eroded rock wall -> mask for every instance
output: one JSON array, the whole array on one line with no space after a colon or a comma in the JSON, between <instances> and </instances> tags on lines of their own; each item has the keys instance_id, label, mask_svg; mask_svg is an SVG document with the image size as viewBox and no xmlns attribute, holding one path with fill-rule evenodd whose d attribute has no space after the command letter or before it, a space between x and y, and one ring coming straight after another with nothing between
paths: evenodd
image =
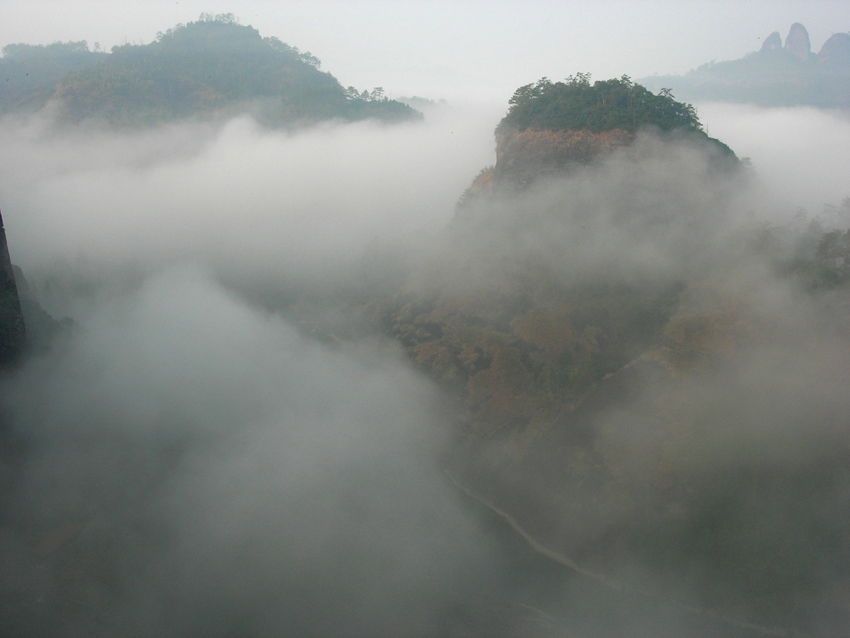
<instances>
[{"instance_id":1,"label":"eroded rock wall","mask_svg":"<svg viewBox=\"0 0 850 638\"><path fill-rule=\"evenodd\" d=\"M621 147L626 146L634 140L634 133L619 129L595 133L588 130L541 130L527 129L521 132L512 131L499 136L497 140L497 162L492 176L496 182L507 182L525 185L536 178L551 174L562 173L576 167L592 163L595 159Z\"/></svg>"},{"instance_id":2,"label":"eroded rock wall","mask_svg":"<svg viewBox=\"0 0 850 638\"><path fill-rule=\"evenodd\" d=\"M26 342L26 336L24 320L13 268L11 261L1 214L0 217L0 366L6 366L15 361L19 356Z\"/></svg>"}]
</instances>

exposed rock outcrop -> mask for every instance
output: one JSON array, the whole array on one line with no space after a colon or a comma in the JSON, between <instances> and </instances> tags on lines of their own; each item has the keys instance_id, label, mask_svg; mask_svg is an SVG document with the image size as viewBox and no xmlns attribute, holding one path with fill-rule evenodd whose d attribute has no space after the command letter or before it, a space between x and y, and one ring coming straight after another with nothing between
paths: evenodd
<instances>
[{"instance_id":1,"label":"exposed rock outcrop","mask_svg":"<svg viewBox=\"0 0 850 638\"><path fill-rule=\"evenodd\" d=\"M818 62L829 65L842 66L850 66L850 34L841 32L832 35L824 44L818 54Z\"/></svg>"},{"instance_id":2,"label":"exposed rock outcrop","mask_svg":"<svg viewBox=\"0 0 850 638\"><path fill-rule=\"evenodd\" d=\"M589 165L619 148L627 146L635 140L635 133L621 129L615 129L597 133L587 130L564 129L560 130L539 130L530 128L522 131L511 129L497 134L496 164L482 170L462 196L458 204L459 212L478 197L525 187L538 179L567 173L580 167Z\"/></svg>"},{"instance_id":3,"label":"exposed rock outcrop","mask_svg":"<svg viewBox=\"0 0 850 638\"><path fill-rule=\"evenodd\" d=\"M11 261L1 214L0 217L0 366L4 366L14 362L20 355L26 342L26 336L24 320L13 268Z\"/></svg>"},{"instance_id":4,"label":"exposed rock outcrop","mask_svg":"<svg viewBox=\"0 0 850 638\"><path fill-rule=\"evenodd\" d=\"M530 183L534 178L563 172L579 166L591 164L594 160L630 143L634 140L634 133L620 129L615 129L598 133L585 130L539 130L527 129L521 132L512 131L499 135L497 139L497 160L492 178L498 182L508 182L523 185Z\"/></svg>"},{"instance_id":5,"label":"exposed rock outcrop","mask_svg":"<svg viewBox=\"0 0 850 638\"><path fill-rule=\"evenodd\" d=\"M804 61L808 60L811 54L811 47L809 35L805 27L799 23L794 23L791 27L785 43L785 50Z\"/></svg>"},{"instance_id":6,"label":"exposed rock outcrop","mask_svg":"<svg viewBox=\"0 0 850 638\"><path fill-rule=\"evenodd\" d=\"M782 49L782 43L780 34L774 30L765 40L760 50L761 52L765 52L778 51Z\"/></svg>"}]
</instances>

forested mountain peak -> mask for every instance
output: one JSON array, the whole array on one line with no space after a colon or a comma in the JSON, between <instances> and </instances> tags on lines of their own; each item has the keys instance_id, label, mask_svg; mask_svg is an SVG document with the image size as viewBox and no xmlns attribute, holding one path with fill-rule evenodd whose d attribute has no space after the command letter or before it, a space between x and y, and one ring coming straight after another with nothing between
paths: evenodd
<instances>
[{"instance_id":1,"label":"forested mountain peak","mask_svg":"<svg viewBox=\"0 0 850 638\"><path fill-rule=\"evenodd\" d=\"M662 130L682 129L691 130L703 130L692 105L675 101L669 89L663 89L656 95L625 75L620 78L591 83L589 74L578 73L562 81L554 82L545 77L534 83L519 87L509 101L510 109L497 128L497 133L510 129L521 131L530 128L538 130L585 129L595 133L617 129L633 132L643 126L654 126Z\"/></svg>"},{"instance_id":2,"label":"forested mountain peak","mask_svg":"<svg viewBox=\"0 0 850 638\"><path fill-rule=\"evenodd\" d=\"M649 129L668 137L685 138L711 146L720 163L733 165L738 163L734 153L724 144L706 135L692 105L676 101L669 89L662 88L656 95L626 76L591 83L590 74L578 73L557 83L545 78L518 88L509 102L509 110L496 128L497 164L482 173L461 200L467 204L471 195L505 185L510 187L527 185L541 176L562 173L593 162L614 150L631 144L639 130Z\"/></svg>"},{"instance_id":3,"label":"forested mountain peak","mask_svg":"<svg viewBox=\"0 0 850 638\"><path fill-rule=\"evenodd\" d=\"M421 117L413 108L385 97L382 90L359 92L352 87L344 88L331 74L321 71L319 59L273 37L262 37L258 29L240 24L232 14L202 14L199 20L158 33L155 41L145 45L127 44L113 47L111 55L89 53L86 42L50 46L43 53L51 73L20 60L35 60L27 45L9 45L1 62L2 70L21 68L19 82L7 82L0 96L0 112L39 110L50 98L55 102L62 117L67 120L102 119L114 124L137 126L218 113L250 112L265 125L278 126L312 122L335 118L350 120L369 118L396 121ZM83 63L67 64L70 46L76 55L89 55ZM28 86L38 81L38 92Z\"/></svg>"},{"instance_id":4,"label":"forested mountain peak","mask_svg":"<svg viewBox=\"0 0 850 638\"><path fill-rule=\"evenodd\" d=\"M272 51L286 58L291 62L300 62L318 69L321 64L319 59L307 52L303 53L296 47L292 47L282 42L275 36L263 38L257 29L239 24L238 19L231 14L218 15L202 14L198 21L178 25L165 32L158 32L155 44L160 51L181 53L204 52L241 52L245 51L264 52ZM114 47L113 52L119 51L124 47Z\"/></svg>"}]
</instances>

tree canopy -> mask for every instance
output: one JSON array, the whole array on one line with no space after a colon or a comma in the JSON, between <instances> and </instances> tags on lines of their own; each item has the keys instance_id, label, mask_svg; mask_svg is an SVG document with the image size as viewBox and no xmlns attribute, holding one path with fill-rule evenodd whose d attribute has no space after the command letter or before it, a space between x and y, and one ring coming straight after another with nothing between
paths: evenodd
<instances>
[{"instance_id":1,"label":"tree canopy","mask_svg":"<svg viewBox=\"0 0 850 638\"><path fill-rule=\"evenodd\" d=\"M669 90L662 89L657 96L625 75L620 78L591 83L589 74L578 73L561 82L553 82L544 77L536 82L518 88L510 100L510 109L497 128L497 133L511 129L520 131L530 128L540 130L581 129L599 132L615 129L633 131L645 126L653 126L665 131L679 129L703 131L693 106L674 100Z\"/></svg>"},{"instance_id":2,"label":"tree canopy","mask_svg":"<svg viewBox=\"0 0 850 638\"><path fill-rule=\"evenodd\" d=\"M25 110L38 110L52 96L59 81L67 73L79 70L95 64L108 55L98 51L99 45L95 46L95 52L90 51L86 40L77 42L57 42L47 45L10 44L3 47L3 56L0 60L0 113Z\"/></svg>"}]
</instances>

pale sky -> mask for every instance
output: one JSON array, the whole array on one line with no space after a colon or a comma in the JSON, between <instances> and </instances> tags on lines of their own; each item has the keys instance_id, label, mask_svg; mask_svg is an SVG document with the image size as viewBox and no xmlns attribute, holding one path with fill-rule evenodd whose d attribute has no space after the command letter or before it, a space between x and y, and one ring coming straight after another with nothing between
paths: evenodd
<instances>
[{"instance_id":1,"label":"pale sky","mask_svg":"<svg viewBox=\"0 0 850 638\"><path fill-rule=\"evenodd\" d=\"M544 76L559 80L577 71L590 72L596 80L628 74L636 78L658 73L683 73L707 61L733 59L760 48L761 40L776 29L784 37L793 21L807 26L815 52L833 32L850 30L850 8L845 0L606 0L594 2L539 0L453 0L358 0L343 2L331 0L0 0L0 46L18 42L44 44L56 41L84 40L108 50L117 43L147 43L177 23L196 20L201 12L233 13L264 36L275 36L322 59L322 68L337 77L343 85L366 89L381 85L391 96L412 95L436 98L507 101L514 89Z\"/></svg>"}]
</instances>

